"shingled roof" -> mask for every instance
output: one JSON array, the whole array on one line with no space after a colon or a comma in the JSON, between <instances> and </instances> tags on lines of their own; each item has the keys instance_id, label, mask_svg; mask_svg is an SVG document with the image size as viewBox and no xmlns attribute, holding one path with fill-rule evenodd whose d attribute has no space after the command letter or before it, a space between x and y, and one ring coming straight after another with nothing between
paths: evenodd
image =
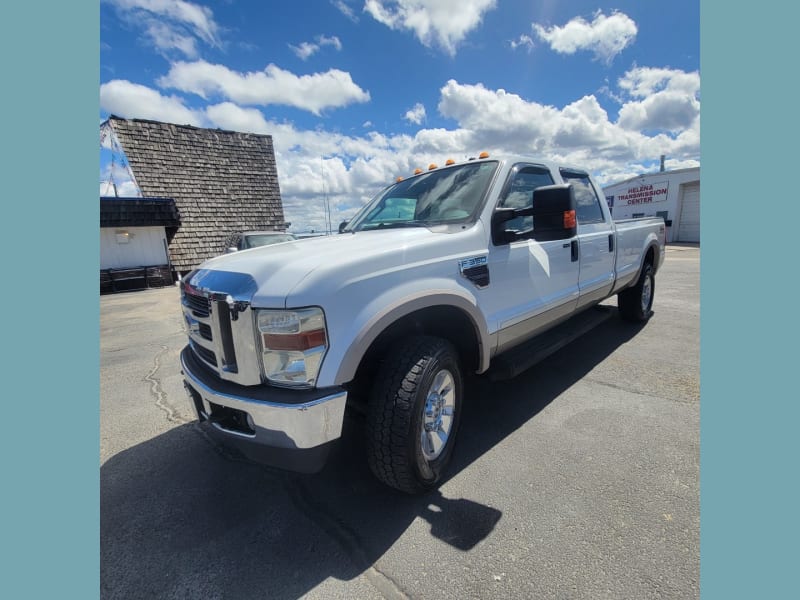
<instances>
[{"instance_id":1,"label":"shingled roof","mask_svg":"<svg viewBox=\"0 0 800 600\"><path fill-rule=\"evenodd\" d=\"M180 219L174 200L166 198L138 198L100 197L100 227L143 227L152 226L175 227L180 226Z\"/></svg>"},{"instance_id":2,"label":"shingled roof","mask_svg":"<svg viewBox=\"0 0 800 600\"><path fill-rule=\"evenodd\" d=\"M203 128L137 119L122 119L111 115L108 121L126 156L140 191L144 197L173 198L179 212L181 225L169 244L170 258L175 269L182 272L193 269L204 260L222 253L224 243L230 234L243 230L283 230L285 223L271 136Z\"/></svg>"}]
</instances>

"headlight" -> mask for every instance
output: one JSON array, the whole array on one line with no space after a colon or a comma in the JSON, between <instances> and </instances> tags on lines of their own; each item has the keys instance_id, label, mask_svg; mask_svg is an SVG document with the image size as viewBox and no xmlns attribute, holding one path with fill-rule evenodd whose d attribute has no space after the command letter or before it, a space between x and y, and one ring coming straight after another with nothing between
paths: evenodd
<instances>
[{"instance_id":1,"label":"headlight","mask_svg":"<svg viewBox=\"0 0 800 600\"><path fill-rule=\"evenodd\" d=\"M257 310L257 325L261 338L262 360L266 376L270 382L280 385L299 387L314 387L324 355L327 348L327 342L324 315L320 308L315 307L296 310Z\"/></svg>"}]
</instances>

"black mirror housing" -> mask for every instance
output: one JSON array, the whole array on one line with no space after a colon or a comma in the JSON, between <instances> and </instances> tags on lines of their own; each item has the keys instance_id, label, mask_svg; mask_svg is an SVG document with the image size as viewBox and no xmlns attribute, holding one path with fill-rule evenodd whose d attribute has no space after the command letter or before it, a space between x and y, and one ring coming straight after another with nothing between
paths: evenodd
<instances>
[{"instance_id":1,"label":"black mirror housing","mask_svg":"<svg viewBox=\"0 0 800 600\"><path fill-rule=\"evenodd\" d=\"M495 245L503 245L522 239L534 239L538 241L548 241L573 238L577 233L577 224L575 216L576 203L572 186L568 184L560 184L540 187L536 189L533 194L532 207L516 209L512 208L497 208L493 214L491 222L492 240ZM533 216L534 229L523 231L516 231L505 229L505 223L515 218Z\"/></svg>"},{"instance_id":2,"label":"black mirror housing","mask_svg":"<svg viewBox=\"0 0 800 600\"><path fill-rule=\"evenodd\" d=\"M340 223L338 227L338 231L340 234L343 233L344 230L348 224L348 221L345 220Z\"/></svg>"},{"instance_id":3,"label":"black mirror housing","mask_svg":"<svg viewBox=\"0 0 800 600\"><path fill-rule=\"evenodd\" d=\"M576 203L573 187L569 184L560 184L537 188L534 192L532 214L534 220L533 239L540 241L549 241L573 238L577 234Z\"/></svg>"}]
</instances>

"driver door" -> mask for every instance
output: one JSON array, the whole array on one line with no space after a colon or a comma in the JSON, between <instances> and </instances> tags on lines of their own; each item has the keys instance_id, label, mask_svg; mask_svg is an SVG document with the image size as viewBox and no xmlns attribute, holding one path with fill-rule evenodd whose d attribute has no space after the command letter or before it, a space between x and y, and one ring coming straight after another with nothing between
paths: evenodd
<instances>
[{"instance_id":1,"label":"driver door","mask_svg":"<svg viewBox=\"0 0 800 600\"><path fill-rule=\"evenodd\" d=\"M535 223L533 217L518 217L508 222L507 228L517 230L524 237L510 243L490 244L488 259L492 292L486 295L486 310L489 321L498 331L498 353L538 333L555 320L572 313L576 306L578 297L579 263L570 240L536 241L531 236ZM542 165L522 163L514 166L502 190L497 208L523 208L532 206L533 192L536 188L554 184L550 169Z\"/></svg>"}]
</instances>

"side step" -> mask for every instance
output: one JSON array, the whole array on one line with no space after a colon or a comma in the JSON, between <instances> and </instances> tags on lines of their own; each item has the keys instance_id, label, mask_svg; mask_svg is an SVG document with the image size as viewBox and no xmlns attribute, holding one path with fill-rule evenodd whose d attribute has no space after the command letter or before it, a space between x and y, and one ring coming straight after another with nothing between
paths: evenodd
<instances>
[{"instance_id":1,"label":"side step","mask_svg":"<svg viewBox=\"0 0 800 600\"><path fill-rule=\"evenodd\" d=\"M559 325L504 353L493 358L491 366L486 375L492 381L499 381L512 378L530 368L539 362L610 318L617 312L616 308L608 306L596 306L583 311Z\"/></svg>"}]
</instances>

